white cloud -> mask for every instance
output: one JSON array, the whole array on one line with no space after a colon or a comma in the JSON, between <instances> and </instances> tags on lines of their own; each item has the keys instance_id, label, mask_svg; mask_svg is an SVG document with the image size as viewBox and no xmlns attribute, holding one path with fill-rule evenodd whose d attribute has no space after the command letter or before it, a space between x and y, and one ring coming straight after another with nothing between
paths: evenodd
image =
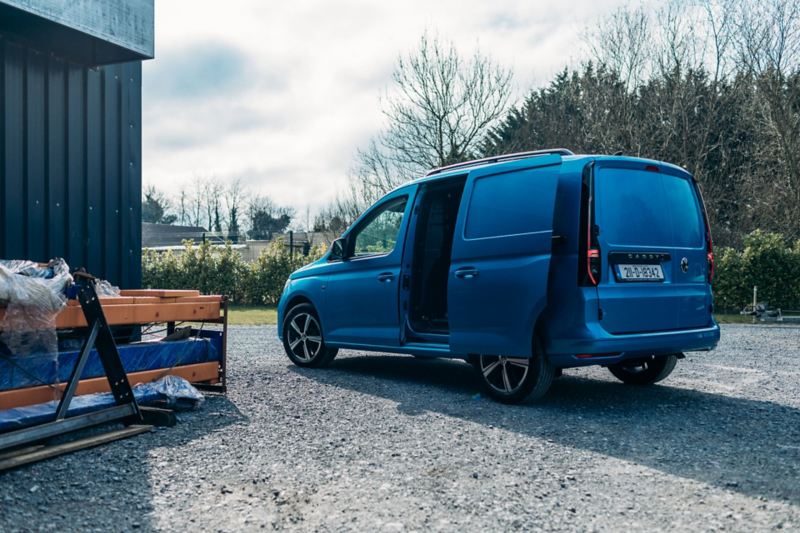
<instances>
[{"instance_id":1,"label":"white cloud","mask_svg":"<svg viewBox=\"0 0 800 533\"><path fill-rule=\"evenodd\" d=\"M195 177L215 175L223 179L241 178L251 191L272 196L276 201L303 209L309 204L314 210L333 198L344 185L356 150L381 128L382 119L378 105L379 92L388 85L396 56L413 48L426 28L453 42L466 55L476 48L514 70L519 96L532 87L546 82L559 70L582 59L580 35L593 21L623 3L619 0L581 0L573 2L504 0L461 2L455 0L388 2L346 0L335 2L241 0L228 2L161 0L156 3L156 58L144 64L144 181L174 193Z\"/></svg>"}]
</instances>

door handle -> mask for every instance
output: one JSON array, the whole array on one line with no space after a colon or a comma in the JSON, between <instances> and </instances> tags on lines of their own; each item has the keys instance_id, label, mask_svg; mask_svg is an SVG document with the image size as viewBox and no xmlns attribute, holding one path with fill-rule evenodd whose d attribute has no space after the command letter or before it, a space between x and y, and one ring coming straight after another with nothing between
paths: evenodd
<instances>
[{"instance_id":1,"label":"door handle","mask_svg":"<svg viewBox=\"0 0 800 533\"><path fill-rule=\"evenodd\" d=\"M462 268L455 271L455 276L460 279L472 279L478 276L478 270L473 267L465 267L467 268Z\"/></svg>"},{"instance_id":2,"label":"door handle","mask_svg":"<svg viewBox=\"0 0 800 533\"><path fill-rule=\"evenodd\" d=\"M395 275L391 273L385 272L380 274L379 274L377 278L379 282L383 283L387 283L393 281L395 277Z\"/></svg>"}]
</instances>

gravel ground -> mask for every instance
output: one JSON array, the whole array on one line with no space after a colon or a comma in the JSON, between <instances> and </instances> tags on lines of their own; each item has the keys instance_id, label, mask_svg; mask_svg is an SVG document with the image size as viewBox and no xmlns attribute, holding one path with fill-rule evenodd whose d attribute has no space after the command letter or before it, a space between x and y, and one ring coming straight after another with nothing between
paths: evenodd
<instances>
[{"instance_id":1,"label":"gravel ground","mask_svg":"<svg viewBox=\"0 0 800 533\"><path fill-rule=\"evenodd\" d=\"M179 426L0 474L0 531L59 530L212 530L273 529L389 531L412 530L800 530L800 328L726 325L721 345L715 352L690 354L663 385L643 389L621 385L600 368L567 371L541 404L503 406L477 395L478 383L465 363L343 352L328 370L295 369L284 355L271 327L237 327L230 329L230 391L227 397L210 397L200 411L181 415Z\"/></svg>"}]
</instances>

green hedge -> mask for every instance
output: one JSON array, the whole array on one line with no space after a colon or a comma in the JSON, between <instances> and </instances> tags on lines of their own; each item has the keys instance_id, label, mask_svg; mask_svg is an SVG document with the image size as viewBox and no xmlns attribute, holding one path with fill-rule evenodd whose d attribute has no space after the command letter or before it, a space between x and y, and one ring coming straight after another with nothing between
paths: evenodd
<instances>
[{"instance_id":1,"label":"green hedge","mask_svg":"<svg viewBox=\"0 0 800 533\"><path fill-rule=\"evenodd\" d=\"M143 286L150 288L173 289L197 289L204 294L222 294L228 296L231 302L238 304L276 304L279 298L286 280L292 271L320 257L324 252L324 248L314 248L307 258L298 253L291 257L287 248L280 242L275 242L252 263L245 262L239 253L229 244L223 247L212 247L208 242L196 246L188 240L182 253L145 250L143 256Z\"/></svg>"},{"instance_id":2,"label":"green hedge","mask_svg":"<svg viewBox=\"0 0 800 533\"><path fill-rule=\"evenodd\" d=\"M723 248L716 251L716 275L713 283L716 308L722 311L730 311L739 310L747 304L752 302L753 286L758 286L758 300L782 309L800 309L800 241L789 247L782 235L755 230L745 238L743 249Z\"/></svg>"},{"instance_id":3,"label":"green hedge","mask_svg":"<svg viewBox=\"0 0 800 533\"><path fill-rule=\"evenodd\" d=\"M313 248L308 258L296 253L292 258L283 243L276 242L253 263L246 263L237 251L229 245L219 248L208 244L194 245L188 242L183 253L145 251L143 258L143 283L145 287L171 289L198 289L205 294L224 294L237 304L276 304L286 280L292 271L321 256L325 250L321 248ZM752 301L752 287L758 285L758 299L784 309L800 309L800 241L793 246L787 245L782 235L757 230L745 237L743 249L721 248L716 251L716 271L714 286L716 308L721 311L737 311Z\"/></svg>"}]
</instances>

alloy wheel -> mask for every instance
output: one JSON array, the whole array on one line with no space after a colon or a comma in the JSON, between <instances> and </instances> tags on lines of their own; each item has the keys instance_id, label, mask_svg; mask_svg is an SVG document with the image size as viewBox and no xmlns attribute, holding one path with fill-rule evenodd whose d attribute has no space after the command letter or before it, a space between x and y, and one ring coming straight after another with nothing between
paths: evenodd
<instances>
[{"instance_id":1,"label":"alloy wheel","mask_svg":"<svg viewBox=\"0 0 800 533\"><path fill-rule=\"evenodd\" d=\"M530 363L530 359L526 358L515 358L503 356L499 356L481 355L479 359L479 369L488 385L498 392L505 394L510 394L518 390L524 383L529 371Z\"/></svg>"},{"instance_id":2,"label":"alloy wheel","mask_svg":"<svg viewBox=\"0 0 800 533\"><path fill-rule=\"evenodd\" d=\"M299 360L303 362L311 362L322 348L322 338L320 325L316 318L309 313L298 313L291 320L287 329L288 343L289 348L294 356Z\"/></svg>"}]
</instances>

